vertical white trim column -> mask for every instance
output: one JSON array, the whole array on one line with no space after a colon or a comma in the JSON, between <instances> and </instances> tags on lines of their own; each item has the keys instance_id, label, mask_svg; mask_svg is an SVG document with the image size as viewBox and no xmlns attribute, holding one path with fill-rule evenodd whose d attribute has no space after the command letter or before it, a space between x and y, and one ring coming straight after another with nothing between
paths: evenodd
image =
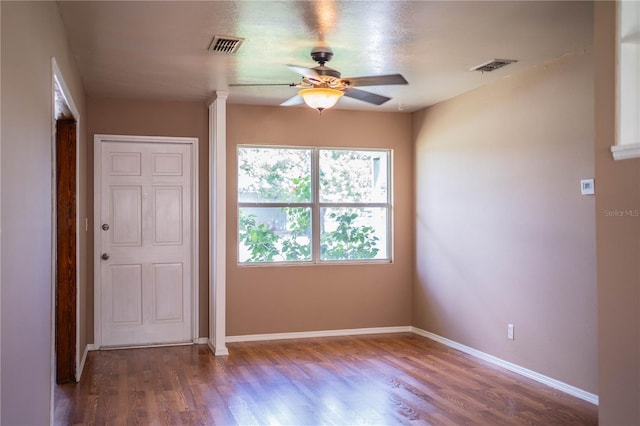
<instances>
[{"instance_id":1,"label":"vertical white trim column","mask_svg":"<svg viewBox=\"0 0 640 426\"><path fill-rule=\"evenodd\" d=\"M225 344L226 332L226 194L226 100L229 92L223 91L216 91L216 96L209 106L209 162L210 204L209 227L210 231L209 298L209 345L216 356L228 355L228 350Z\"/></svg>"}]
</instances>

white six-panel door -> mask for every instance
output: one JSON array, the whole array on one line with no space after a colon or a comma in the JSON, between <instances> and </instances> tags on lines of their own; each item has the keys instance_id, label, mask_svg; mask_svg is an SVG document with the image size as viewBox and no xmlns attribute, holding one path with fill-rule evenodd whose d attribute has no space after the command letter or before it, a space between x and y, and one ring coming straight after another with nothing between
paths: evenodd
<instances>
[{"instance_id":1,"label":"white six-panel door","mask_svg":"<svg viewBox=\"0 0 640 426\"><path fill-rule=\"evenodd\" d=\"M100 330L102 346L143 345L186 342L192 340L192 290L193 259L192 246L193 230L192 199L193 195L192 174L192 144L102 141L100 145L101 153L100 223L96 224L100 229L100 261Z\"/></svg>"}]
</instances>

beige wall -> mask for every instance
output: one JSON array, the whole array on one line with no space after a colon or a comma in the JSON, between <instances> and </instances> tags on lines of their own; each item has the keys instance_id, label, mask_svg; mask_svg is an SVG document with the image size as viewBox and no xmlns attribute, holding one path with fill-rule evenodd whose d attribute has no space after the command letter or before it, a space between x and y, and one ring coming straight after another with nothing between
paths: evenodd
<instances>
[{"instance_id":1,"label":"beige wall","mask_svg":"<svg viewBox=\"0 0 640 426\"><path fill-rule=\"evenodd\" d=\"M593 58L590 52L580 52L487 86L414 114L416 197L416 274L413 298L413 325L484 352L593 393L598 394L594 196L580 196L580 179L593 177ZM507 340L508 323L515 324L515 341Z\"/></svg>"},{"instance_id":2,"label":"beige wall","mask_svg":"<svg viewBox=\"0 0 640 426\"><path fill-rule=\"evenodd\" d=\"M81 127L85 119L85 101L81 81L68 51L63 28L55 2L2 2L2 49L2 113L1 134L2 140L1 181L2 255L1 360L2 416L0 423L10 425L22 424L35 425L49 424L52 383L51 355L52 349L52 139L52 81L51 56L55 57L80 113ZM81 185L79 200L82 215L86 213L83 204L86 197L86 187ZM85 139L80 128L79 155L85 154ZM86 287L86 269L81 270L80 290ZM80 233L80 247L86 247L86 234ZM86 336L81 336L81 341L86 342ZM85 170L81 168L80 180Z\"/></svg>"},{"instance_id":3,"label":"beige wall","mask_svg":"<svg viewBox=\"0 0 640 426\"><path fill-rule=\"evenodd\" d=\"M88 98L88 140L92 143L87 158L89 165L89 193L93 198L93 135L98 134L107 134L153 136L195 137L199 139L199 221L199 336L204 337L208 336L208 198L208 116L206 104L198 102L183 102L103 99ZM92 339L93 337L93 305L91 305L87 319ZM88 219L93 230L93 216ZM89 296L93 304L93 291Z\"/></svg>"},{"instance_id":4,"label":"beige wall","mask_svg":"<svg viewBox=\"0 0 640 426\"><path fill-rule=\"evenodd\" d=\"M335 110L328 111L321 116L307 108L288 108L227 105L227 285L227 335L238 335L395 326L406 326L411 324L411 294L413 251L411 156L411 116L407 114L359 112ZM388 148L394 150L394 242L395 260L393 264L290 266L237 266L237 235L236 148L237 144L274 144L278 145Z\"/></svg>"},{"instance_id":5,"label":"beige wall","mask_svg":"<svg viewBox=\"0 0 640 426\"><path fill-rule=\"evenodd\" d=\"M597 2L595 6L594 51L596 60L595 77L595 148L596 196L596 230L597 246L599 342L599 373L600 395L599 420L601 425L640 425L640 163L640 159L613 161L610 148L615 142L615 49L615 4L611 2Z\"/></svg>"}]
</instances>

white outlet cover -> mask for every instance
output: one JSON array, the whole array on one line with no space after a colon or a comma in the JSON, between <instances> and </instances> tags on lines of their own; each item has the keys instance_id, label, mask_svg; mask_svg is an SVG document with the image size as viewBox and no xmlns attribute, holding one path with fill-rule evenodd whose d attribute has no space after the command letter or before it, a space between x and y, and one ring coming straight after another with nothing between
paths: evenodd
<instances>
[{"instance_id":1,"label":"white outlet cover","mask_svg":"<svg viewBox=\"0 0 640 426\"><path fill-rule=\"evenodd\" d=\"M595 195L594 179L583 179L580 181L581 185L581 194L584 195Z\"/></svg>"}]
</instances>

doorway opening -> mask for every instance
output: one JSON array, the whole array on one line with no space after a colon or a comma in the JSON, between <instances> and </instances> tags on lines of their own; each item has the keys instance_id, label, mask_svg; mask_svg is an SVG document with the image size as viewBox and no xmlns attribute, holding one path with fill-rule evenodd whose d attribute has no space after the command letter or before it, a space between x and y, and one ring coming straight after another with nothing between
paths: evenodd
<instances>
[{"instance_id":1,"label":"doorway opening","mask_svg":"<svg viewBox=\"0 0 640 426\"><path fill-rule=\"evenodd\" d=\"M76 249L76 177L75 168L76 146L76 122L74 118L61 117L56 120L56 231L55 315L55 340L56 384L76 382L76 303L77 286L76 273L77 268Z\"/></svg>"}]
</instances>

